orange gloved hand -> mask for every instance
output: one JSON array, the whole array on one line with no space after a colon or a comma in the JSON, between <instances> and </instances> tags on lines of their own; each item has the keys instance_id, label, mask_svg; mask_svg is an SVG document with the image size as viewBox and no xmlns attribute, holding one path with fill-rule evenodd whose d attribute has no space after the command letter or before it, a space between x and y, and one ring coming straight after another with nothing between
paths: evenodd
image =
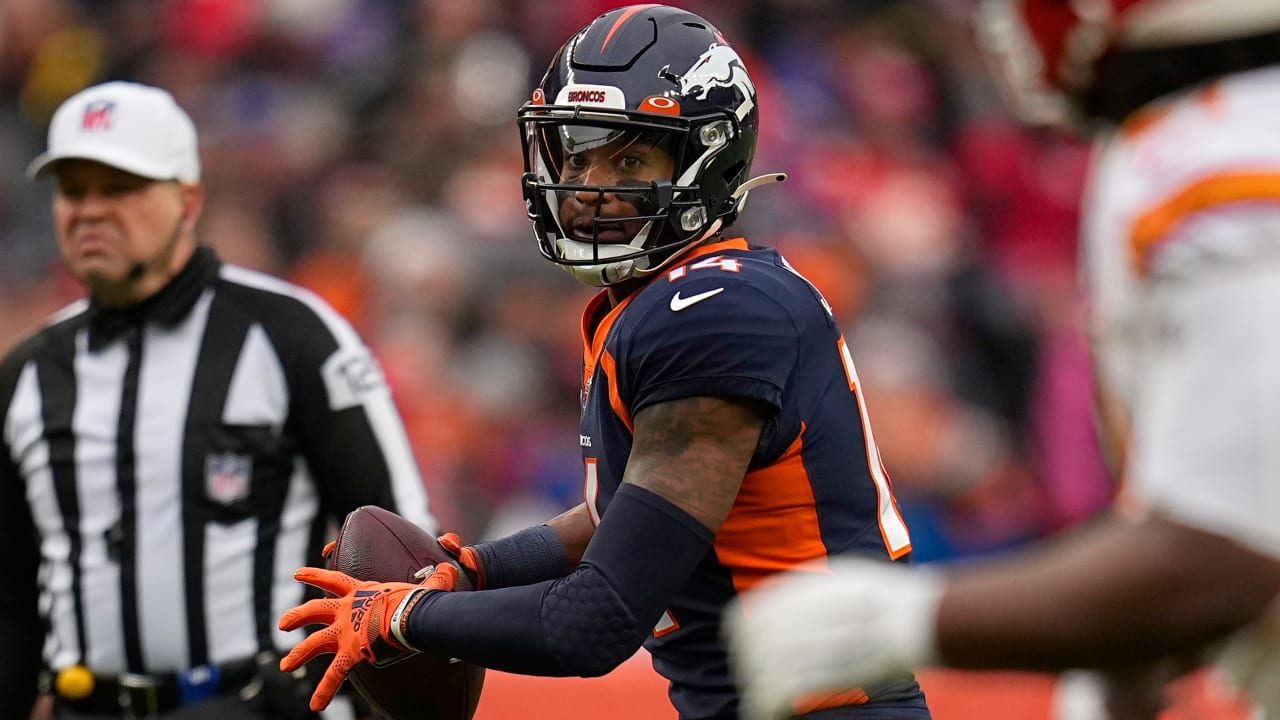
<instances>
[{"instance_id":1,"label":"orange gloved hand","mask_svg":"<svg viewBox=\"0 0 1280 720\"><path fill-rule=\"evenodd\" d=\"M440 536L436 539L444 549L453 555L466 573L474 589L484 589L484 574L479 555L472 547L462 545L460 538L456 533L450 532Z\"/></svg>"},{"instance_id":2,"label":"orange gloved hand","mask_svg":"<svg viewBox=\"0 0 1280 720\"><path fill-rule=\"evenodd\" d=\"M326 626L303 640L280 661L280 670L291 673L321 653L336 654L311 697L310 708L317 712L327 707L349 672L359 662L377 663L405 653L418 651L404 637L410 610L431 590L452 590L458 574L457 567L443 563L421 584L361 581L336 571L305 567L295 571L295 579L326 591L336 597L310 600L284 613L279 620L279 628L286 631L310 624L322 624Z\"/></svg>"}]
</instances>

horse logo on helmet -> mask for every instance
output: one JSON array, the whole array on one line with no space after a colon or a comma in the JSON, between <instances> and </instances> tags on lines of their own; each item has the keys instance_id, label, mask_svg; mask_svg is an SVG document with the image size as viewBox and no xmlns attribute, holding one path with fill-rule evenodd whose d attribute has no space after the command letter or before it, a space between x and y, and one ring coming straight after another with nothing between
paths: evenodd
<instances>
[{"instance_id":1,"label":"horse logo on helmet","mask_svg":"<svg viewBox=\"0 0 1280 720\"><path fill-rule=\"evenodd\" d=\"M698 100L706 100L710 91L717 88L737 88L744 100L743 104L738 110L739 117L744 117L754 105L755 88L739 55L730 46L719 44L712 44L678 80L680 95Z\"/></svg>"}]
</instances>

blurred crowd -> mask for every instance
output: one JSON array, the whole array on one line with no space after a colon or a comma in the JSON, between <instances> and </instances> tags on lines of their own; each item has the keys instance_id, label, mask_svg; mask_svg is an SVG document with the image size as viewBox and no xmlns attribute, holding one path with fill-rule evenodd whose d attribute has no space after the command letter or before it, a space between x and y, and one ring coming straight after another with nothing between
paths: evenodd
<instances>
[{"instance_id":1,"label":"blurred crowd","mask_svg":"<svg viewBox=\"0 0 1280 720\"><path fill-rule=\"evenodd\" d=\"M520 195L521 156L514 116L565 37L617 2L574 0L2 0L0 14L0 343L5 349L82 291L61 273L49 219L49 186L25 182L23 168L44 146L48 119L61 99L107 78L136 80L167 88L191 112L200 129L208 203L199 233L225 260L291 278L327 298L362 331L385 366L417 452L436 516L469 541L495 536L551 516L581 500L582 475L577 441L580 309L593 292L539 257ZM736 232L777 247L826 294L845 326L883 456L923 561L953 561L999 551L1088 520L1114 492L1093 431L1091 379L1076 272L1076 217L1087 148L1067 135L1020 127L1001 106L967 27L973 0L671 0L716 22L745 58L763 101L757 171L785 171L790 180L755 192Z\"/></svg>"}]
</instances>

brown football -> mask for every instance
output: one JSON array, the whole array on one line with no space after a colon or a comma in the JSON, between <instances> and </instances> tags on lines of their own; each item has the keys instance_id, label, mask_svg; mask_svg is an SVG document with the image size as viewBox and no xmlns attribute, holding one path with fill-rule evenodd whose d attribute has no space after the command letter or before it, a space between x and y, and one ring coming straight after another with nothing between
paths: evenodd
<instances>
[{"instance_id":1,"label":"brown football","mask_svg":"<svg viewBox=\"0 0 1280 720\"><path fill-rule=\"evenodd\" d=\"M483 685L485 671L481 666L425 652L409 655L379 666L361 662L351 670L348 677L356 689L375 710L391 720L470 720L476 711ZM393 512L374 506L363 506L351 512L344 521L329 561L329 567L361 580L421 582L414 574L423 567L452 560L446 550L426 531ZM460 573L454 591L465 591L474 589L465 575Z\"/></svg>"}]
</instances>

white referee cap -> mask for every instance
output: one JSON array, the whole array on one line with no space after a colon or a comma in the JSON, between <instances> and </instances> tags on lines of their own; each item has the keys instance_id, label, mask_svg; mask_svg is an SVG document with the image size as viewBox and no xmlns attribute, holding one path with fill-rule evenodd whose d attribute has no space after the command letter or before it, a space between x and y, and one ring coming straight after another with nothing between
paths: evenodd
<instances>
[{"instance_id":1,"label":"white referee cap","mask_svg":"<svg viewBox=\"0 0 1280 720\"><path fill-rule=\"evenodd\" d=\"M27 178L34 179L45 176L57 162L66 159L82 159L96 161L140 176L158 180L200 181L200 165L196 130L191 119L168 91L132 82L109 82L85 89L66 100L53 115L48 134L48 149L32 161L27 169Z\"/></svg>"}]
</instances>

